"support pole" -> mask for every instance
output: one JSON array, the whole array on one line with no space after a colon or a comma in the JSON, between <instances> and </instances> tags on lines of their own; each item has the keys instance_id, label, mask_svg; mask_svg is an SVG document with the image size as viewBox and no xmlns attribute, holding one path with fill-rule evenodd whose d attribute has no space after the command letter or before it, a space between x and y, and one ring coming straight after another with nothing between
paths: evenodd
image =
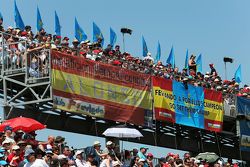
<instances>
[{"instance_id":1,"label":"support pole","mask_svg":"<svg viewBox=\"0 0 250 167\"><path fill-rule=\"evenodd\" d=\"M123 33L123 50L125 53L125 33Z\"/></svg>"}]
</instances>

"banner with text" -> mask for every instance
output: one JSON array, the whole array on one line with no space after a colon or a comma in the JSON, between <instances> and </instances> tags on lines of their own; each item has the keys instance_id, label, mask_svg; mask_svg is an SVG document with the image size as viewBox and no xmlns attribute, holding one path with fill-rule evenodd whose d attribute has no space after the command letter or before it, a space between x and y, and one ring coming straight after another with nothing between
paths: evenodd
<instances>
[{"instance_id":1,"label":"banner with text","mask_svg":"<svg viewBox=\"0 0 250 167\"><path fill-rule=\"evenodd\" d=\"M214 131L219 132L222 130L223 118L223 114L222 93L211 90L205 89L201 87L197 87L189 84L185 84L181 82L158 77L153 77L154 106L156 120L168 121L179 124Z\"/></svg>"},{"instance_id":2,"label":"banner with text","mask_svg":"<svg viewBox=\"0 0 250 167\"><path fill-rule=\"evenodd\" d=\"M54 51L52 53L52 76L53 98L54 106L59 109L67 111L111 120L115 121L132 123L138 125L152 126L152 95L150 91L151 83L151 77L148 75L140 73L101 63L88 60L81 57L76 57Z\"/></svg>"},{"instance_id":3,"label":"banner with text","mask_svg":"<svg viewBox=\"0 0 250 167\"><path fill-rule=\"evenodd\" d=\"M242 151L246 151L250 152L250 99L243 97L237 97L237 114L239 117L240 115L242 119L240 121L240 147Z\"/></svg>"}]
</instances>

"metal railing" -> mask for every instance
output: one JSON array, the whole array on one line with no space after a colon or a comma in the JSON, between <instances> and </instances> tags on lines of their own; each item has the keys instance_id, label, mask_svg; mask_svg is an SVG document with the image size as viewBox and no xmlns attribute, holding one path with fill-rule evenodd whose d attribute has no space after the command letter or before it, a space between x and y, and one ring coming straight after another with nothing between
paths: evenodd
<instances>
[{"instance_id":1,"label":"metal railing","mask_svg":"<svg viewBox=\"0 0 250 167\"><path fill-rule=\"evenodd\" d=\"M27 41L12 35L4 33L5 32L0 32L0 46L1 54L0 59L1 75L13 75L23 73L25 72L25 54L27 50ZM6 38L7 36L8 38L8 39Z\"/></svg>"},{"instance_id":2,"label":"metal railing","mask_svg":"<svg viewBox=\"0 0 250 167\"><path fill-rule=\"evenodd\" d=\"M46 49L42 48L43 49L40 49L33 51L27 53L26 68L26 75L25 82L28 83L32 83L42 81L49 81L51 77L51 58L50 53L51 53L50 49Z\"/></svg>"}]
</instances>

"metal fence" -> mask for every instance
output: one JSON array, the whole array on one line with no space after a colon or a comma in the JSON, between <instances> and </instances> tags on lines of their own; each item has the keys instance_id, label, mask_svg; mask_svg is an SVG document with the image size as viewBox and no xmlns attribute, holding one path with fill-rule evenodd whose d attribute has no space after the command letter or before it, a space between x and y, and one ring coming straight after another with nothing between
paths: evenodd
<instances>
[{"instance_id":1,"label":"metal fence","mask_svg":"<svg viewBox=\"0 0 250 167\"><path fill-rule=\"evenodd\" d=\"M0 33L0 50L1 52L0 61L1 75L13 75L23 73L25 72L25 54L27 51L27 41L17 37L1 32Z\"/></svg>"},{"instance_id":2,"label":"metal fence","mask_svg":"<svg viewBox=\"0 0 250 167\"><path fill-rule=\"evenodd\" d=\"M51 64L50 49L40 49L38 50L37 50L30 52L27 53L27 57L26 64L27 62L26 71L26 83L32 83L42 81L49 81L51 76Z\"/></svg>"},{"instance_id":3,"label":"metal fence","mask_svg":"<svg viewBox=\"0 0 250 167\"><path fill-rule=\"evenodd\" d=\"M28 49L32 42L26 39L17 37L3 32L0 32L0 62L1 74L2 76L7 75L9 76L12 75L14 76L17 75L25 74L25 83L32 83L42 81L49 80L51 75L51 64L50 49L44 49L43 47L39 48L32 49Z\"/></svg>"}]
</instances>

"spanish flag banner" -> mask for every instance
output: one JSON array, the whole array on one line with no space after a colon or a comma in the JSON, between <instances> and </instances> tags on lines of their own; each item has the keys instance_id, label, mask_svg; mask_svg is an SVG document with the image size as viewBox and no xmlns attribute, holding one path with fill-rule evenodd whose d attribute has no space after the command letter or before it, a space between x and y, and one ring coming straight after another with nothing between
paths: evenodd
<instances>
[{"instance_id":1,"label":"spanish flag banner","mask_svg":"<svg viewBox=\"0 0 250 167\"><path fill-rule=\"evenodd\" d=\"M150 126L152 123L152 94L150 90L151 83L151 79L150 75L143 74L139 74L136 72L105 64L88 60L82 57L77 57L54 51L52 53L52 78L53 98L54 108L76 113L115 121L132 123L138 125Z\"/></svg>"}]
</instances>

